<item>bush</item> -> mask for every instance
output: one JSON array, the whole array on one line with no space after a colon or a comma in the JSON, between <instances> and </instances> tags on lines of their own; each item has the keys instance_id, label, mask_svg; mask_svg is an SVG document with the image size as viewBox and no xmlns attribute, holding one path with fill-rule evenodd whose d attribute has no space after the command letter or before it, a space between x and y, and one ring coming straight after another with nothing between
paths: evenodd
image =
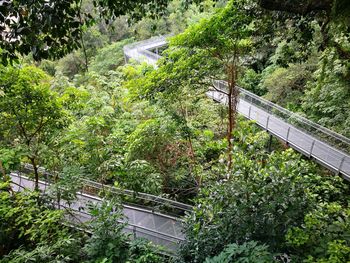
<instances>
[{"instance_id":1,"label":"bush","mask_svg":"<svg viewBox=\"0 0 350 263\"><path fill-rule=\"evenodd\" d=\"M89 262L124 262L127 260L129 251L128 244L129 239L127 235L122 232L126 224L121 222L125 220L122 211L122 209L118 203L112 200L106 200L101 203L103 204L93 206L90 211L93 217L93 218L88 227L92 233L90 237L87 241L83 249L84 252L90 260Z\"/></svg>"},{"instance_id":2,"label":"bush","mask_svg":"<svg viewBox=\"0 0 350 263\"><path fill-rule=\"evenodd\" d=\"M63 211L47 209L49 208L42 204L45 200L41 199L37 193L24 192L13 194L8 190L8 183L0 182L0 256L4 257L0 262L59 262L70 262L80 257L79 249L75 249L80 241L80 237L72 232L69 228L64 226Z\"/></svg>"},{"instance_id":3,"label":"bush","mask_svg":"<svg viewBox=\"0 0 350 263\"><path fill-rule=\"evenodd\" d=\"M11 251L11 253L0 261L2 263L21 263L38 262L53 263L78 262L80 260L79 249L77 249L79 246L79 241L69 236L60 238L55 242L51 244L44 242L37 244L33 250L28 251L22 248Z\"/></svg>"},{"instance_id":4,"label":"bush","mask_svg":"<svg viewBox=\"0 0 350 263\"><path fill-rule=\"evenodd\" d=\"M120 41L106 46L98 50L97 53L93 59L90 66L90 70L98 73L99 74L105 74L109 71L111 70L115 70L118 66L120 66L124 64L124 58L123 47L127 44L131 42L131 39L125 39L127 40Z\"/></svg>"},{"instance_id":5,"label":"bush","mask_svg":"<svg viewBox=\"0 0 350 263\"><path fill-rule=\"evenodd\" d=\"M315 198L305 190L310 186L306 176L314 171L314 167L301 159L299 155L294 154L292 150L281 153L273 153L268 159L261 163L257 160L253 160L243 152L234 152L234 167L229 180L220 182L201 191L193 214L188 217L186 226L187 242L183 248L182 255L186 262L202 262L207 255L214 255L221 251L225 246L231 243L240 243L249 240L254 240L267 244L272 250L277 251L284 248L284 237L290 227L300 225L306 212L313 208L315 204Z\"/></svg>"},{"instance_id":6,"label":"bush","mask_svg":"<svg viewBox=\"0 0 350 263\"><path fill-rule=\"evenodd\" d=\"M207 258L204 263L228 263L232 262L239 263L269 263L274 262L272 255L267 251L267 246L263 245L258 245L257 242L252 241L250 242L246 242L241 245L235 244L231 244L226 247L219 255L212 258Z\"/></svg>"},{"instance_id":7,"label":"bush","mask_svg":"<svg viewBox=\"0 0 350 263\"><path fill-rule=\"evenodd\" d=\"M262 78L261 74L257 73L252 69L247 69L244 73L244 75L239 80L239 85L248 90L259 96L262 96L266 94L267 90L266 88L260 85L261 80Z\"/></svg>"},{"instance_id":8,"label":"bush","mask_svg":"<svg viewBox=\"0 0 350 263\"><path fill-rule=\"evenodd\" d=\"M157 195L161 193L162 185L162 180L161 176L147 161L141 160L134 160L123 167L123 172L118 173L116 179L118 183L118 186L121 186L126 189L132 190L136 192L141 192L153 194Z\"/></svg>"},{"instance_id":9,"label":"bush","mask_svg":"<svg viewBox=\"0 0 350 263\"><path fill-rule=\"evenodd\" d=\"M60 73L72 79L75 75L83 72L85 68L85 63L83 54L79 51L76 51L76 52L68 54L68 55L58 61L56 68L55 73Z\"/></svg>"},{"instance_id":10,"label":"bush","mask_svg":"<svg viewBox=\"0 0 350 263\"><path fill-rule=\"evenodd\" d=\"M161 157L162 154L163 156L165 147L173 140L174 134L176 130L175 124L173 121L164 119L162 121L158 119L150 119L137 126L137 127L133 133L129 135L128 139L129 143L127 155L127 159L130 161L140 159L151 161Z\"/></svg>"},{"instance_id":11,"label":"bush","mask_svg":"<svg viewBox=\"0 0 350 263\"><path fill-rule=\"evenodd\" d=\"M262 83L262 87L268 91L265 97L267 99L284 107L288 107L293 110L298 109L302 99L307 81L310 79L312 71L310 65L306 64L291 64L286 68L279 67L277 68L263 79Z\"/></svg>"},{"instance_id":12,"label":"bush","mask_svg":"<svg viewBox=\"0 0 350 263\"><path fill-rule=\"evenodd\" d=\"M302 225L298 227L294 227L289 230L286 236L287 244L293 249L293 253L296 257L306 259L306 262L330 262L335 263L350 262L350 209L344 207L338 203L321 203L316 209L305 215L304 221Z\"/></svg>"},{"instance_id":13,"label":"bush","mask_svg":"<svg viewBox=\"0 0 350 263\"><path fill-rule=\"evenodd\" d=\"M138 239L132 241L128 234L123 231L127 223L123 215L122 208L115 200L105 200L98 206L93 206L90 212L93 216L92 221L88 224L92 233L90 237L87 241L83 249L88 258L88 262L96 262L113 263L115 262L126 263L130 262L135 263L145 263L152 262L156 263L164 262L164 258L160 256L156 248L148 242Z\"/></svg>"}]
</instances>

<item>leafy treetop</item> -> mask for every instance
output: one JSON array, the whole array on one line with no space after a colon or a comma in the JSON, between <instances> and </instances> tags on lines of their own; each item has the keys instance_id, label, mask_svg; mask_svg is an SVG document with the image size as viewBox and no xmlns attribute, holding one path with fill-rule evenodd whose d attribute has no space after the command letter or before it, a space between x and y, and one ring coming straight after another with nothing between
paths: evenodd
<instances>
[{"instance_id":1,"label":"leafy treetop","mask_svg":"<svg viewBox=\"0 0 350 263\"><path fill-rule=\"evenodd\" d=\"M43 0L33 1L21 0L17 1L7 0L1 0L0 5L0 43L2 64L7 64L9 59L11 61L18 59L18 54L23 55L27 55L32 52L34 59L37 60L49 58L57 59L82 46L80 42L83 29L94 24L96 17L96 13L108 23L112 21L117 17L123 15L130 14L132 20L139 20L142 16L147 15L153 17L160 15L164 12L169 0L125 0L121 1L105 0L92 0L86 2L82 0ZM85 3L90 4L89 8L83 8ZM185 5L191 1L185 0Z\"/></svg>"}]
</instances>

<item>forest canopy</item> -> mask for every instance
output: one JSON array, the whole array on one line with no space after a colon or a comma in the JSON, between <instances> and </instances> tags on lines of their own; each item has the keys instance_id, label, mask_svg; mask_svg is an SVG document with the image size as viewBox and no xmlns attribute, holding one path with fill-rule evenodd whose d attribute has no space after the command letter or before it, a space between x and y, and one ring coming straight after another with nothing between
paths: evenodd
<instances>
[{"instance_id":1,"label":"forest canopy","mask_svg":"<svg viewBox=\"0 0 350 263\"><path fill-rule=\"evenodd\" d=\"M99 20L103 20L106 24L110 24L114 19L124 15L128 15L130 21L138 21L146 16L152 18L166 15L167 7L171 1L167 0L125 1L118 2L106 0L94 0L90 1L76 0L71 0L59 1L55 0L45 1L20 1L2 0L0 6L0 19L1 43L0 47L3 51L1 53L2 63L5 64L18 58L18 55L28 55L30 52L35 60L47 59L48 58L55 59L60 58L69 53L84 46L83 35L85 31ZM263 8L276 11L276 10L305 15L306 14L324 11L327 17L340 18L349 23L350 5L346 0L299 1L261 0L257 3ZM181 8L184 10L192 3L199 3L204 1L198 0L187 0L182 2Z\"/></svg>"},{"instance_id":2,"label":"forest canopy","mask_svg":"<svg viewBox=\"0 0 350 263\"><path fill-rule=\"evenodd\" d=\"M0 67L0 263L40 262L129 263L175 262L180 263L249 262L341 263L350 261L350 183L340 176L340 168L347 169L346 157L340 157L336 173L310 158L315 144L310 143L310 154L306 154L288 141L267 132L268 125L249 120L239 113L238 106L244 94L273 107L269 113L293 126L296 132L312 134L323 145L331 145L342 154L350 155L350 42L349 1L213 0L194 1L182 0L149 0L127 1L94 0L0 1L0 18L2 63ZM161 35L168 35L167 44L149 51L153 57L159 58L155 66L125 57L124 46ZM214 92L219 92L229 105L210 96ZM310 122L321 130L311 130L305 124Z\"/></svg>"}]
</instances>

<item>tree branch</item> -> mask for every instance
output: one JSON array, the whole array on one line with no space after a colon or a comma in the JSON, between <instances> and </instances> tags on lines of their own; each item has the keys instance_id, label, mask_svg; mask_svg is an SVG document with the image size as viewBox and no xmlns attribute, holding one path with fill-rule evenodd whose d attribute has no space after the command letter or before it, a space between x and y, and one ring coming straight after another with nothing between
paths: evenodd
<instances>
[{"instance_id":1,"label":"tree branch","mask_svg":"<svg viewBox=\"0 0 350 263\"><path fill-rule=\"evenodd\" d=\"M210 86L215 90L213 91L216 91L223 94L227 96L230 95L228 93L222 90L215 87L215 85ZM208 90L211 91L213 90Z\"/></svg>"}]
</instances>

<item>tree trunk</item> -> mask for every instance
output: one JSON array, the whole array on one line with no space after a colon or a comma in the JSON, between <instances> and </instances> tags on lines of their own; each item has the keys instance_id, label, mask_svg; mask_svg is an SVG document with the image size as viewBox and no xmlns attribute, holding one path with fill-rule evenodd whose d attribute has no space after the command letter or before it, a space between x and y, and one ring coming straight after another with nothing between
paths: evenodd
<instances>
[{"instance_id":1,"label":"tree trunk","mask_svg":"<svg viewBox=\"0 0 350 263\"><path fill-rule=\"evenodd\" d=\"M84 72L88 72L89 67L88 62L87 52L86 50L85 43L83 37L83 32L81 27L80 30L80 36L81 44L83 52L84 58ZM83 1L81 0L80 3L79 11L78 15L79 17L79 21L81 25L83 24L83 20L81 15L82 3Z\"/></svg>"},{"instance_id":2,"label":"tree trunk","mask_svg":"<svg viewBox=\"0 0 350 263\"><path fill-rule=\"evenodd\" d=\"M60 203L61 199L61 193L59 187L57 189L57 193L56 197L57 199L57 203L58 209L61 209ZM56 185L58 182L59 178L58 173L54 173L54 184ZM55 170L57 170L56 168Z\"/></svg>"},{"instance_id":3,"label":"tree trunk","mask_svg":"<svg viewBox=\"0 0 350 263\"><path fill-rule=\"evenodd\" d=\"M228 100L229 106L228 104L229 109L228 116L228 129L227 133L228 149L228 170L231 170L232 166L232 152L233 148L232 141L233 123L233 113L232 94L232 86L231 88L229 83L229 89Z\"/></svg>"},{"instance_id":4,"label":"tree trunk","mask_svg":"<svg viewBox=\"0 0 350 263\"><path fill-rule=\"evenodd\" d=\"M237 73L236 68L234 64L231 64L227 66L228 88L228 105L229 110L228 117L228 129L227 133L228 149L228 170L230 171L232 168L232 154L233 150L232 137L232 133L235 127L236 123L236 118L238 99L239 92L236 86L236 79Z\"/></svg>"},{"instance_id":5,"label":"tree trunk","mask_svg":"<svg viewBox=\"0 0 350 263\"><path fill-rule=\"evenodd\" d=\"M191 164L190 165L192 166L191 170L191 174L192 173L194 169L193 168L196 164L196 158L195 153L193 147L191 136L189 134L188 138L188 142L190 151ZM195 179L197 184L198 189L201 185L202 178L195 170L196 175Z\"/></svg>"},{"instance_id":6,"label":"tree trunk","mask_svg":"<svg viewBox=\"0 0 350 263\"><path fill-rule=\"evenodd\" d=\"M34 169L35 183L35 191L39 191L39 177L38 168L35 161L35 157L31 157L33 158L29 158L32 164Z\"/></svg>"},{"instance_id":7,"label":"tree trunk","mask_svg":"<svg viewBox=\"0 0 350 263\"><path fill-rule=\"evenodd\" d=\"M4 182L5 180L6 182L6 175L5 170L2 164L2 160L0 160L0 173L2 174Z\"/></svg>"}]
</instances>

